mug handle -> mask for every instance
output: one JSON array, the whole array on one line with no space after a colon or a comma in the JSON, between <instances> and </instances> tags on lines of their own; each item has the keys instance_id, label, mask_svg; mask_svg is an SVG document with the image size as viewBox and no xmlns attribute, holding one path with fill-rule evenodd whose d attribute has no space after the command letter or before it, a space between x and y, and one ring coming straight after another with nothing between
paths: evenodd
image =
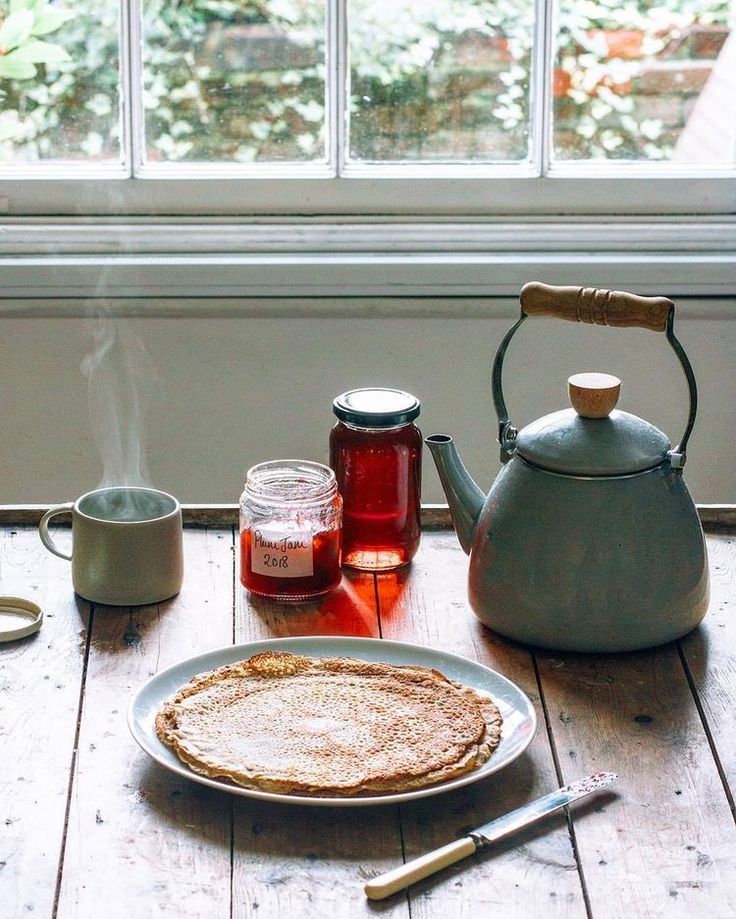
<instances>
[{"instance_id":1,"label":"mug handle","mask_svg":"<svg viewBox=\"0 0 736 919\"><path fill-rule=\"evenodd\" d=\"M41 540L46 548L54 554L66 560L71 560L72 555L64 552L59 549L54 542L49 532L48 525L52 518L63 513L68 513L72 511L74 505L70 502L50 508L43 516L39 524L39 533Z\"/></svg>"}]
</instances>

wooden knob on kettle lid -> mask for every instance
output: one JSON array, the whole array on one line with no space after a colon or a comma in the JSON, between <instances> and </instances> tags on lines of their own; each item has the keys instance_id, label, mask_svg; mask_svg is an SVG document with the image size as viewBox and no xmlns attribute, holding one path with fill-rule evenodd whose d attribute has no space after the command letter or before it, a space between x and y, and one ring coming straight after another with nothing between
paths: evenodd
<instances>
[{"instance_id":1,"label":"wooden knob on kettle lid","mask_svg":"<svg viewBox=\"0 0 736 919\"><path fill-rule=\"evenodd\" d=\"M606 418L616 406L620 394L621 380L613 375L594 372L576 374L568 378L568 392L570 403L578 415L585 418Z\"/></svg>"}]
</instances>

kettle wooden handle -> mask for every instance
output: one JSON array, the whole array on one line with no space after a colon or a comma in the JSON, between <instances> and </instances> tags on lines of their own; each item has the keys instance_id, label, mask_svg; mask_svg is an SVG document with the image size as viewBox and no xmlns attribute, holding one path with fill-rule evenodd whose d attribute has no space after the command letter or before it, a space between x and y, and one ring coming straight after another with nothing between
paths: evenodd
<instances>
[{"instance_id":1,"label":"kettle wooden handle","mask_svg":"<svg viewBox=\"0 0 736 919\"><path fill-rule=\"evenodd\" d=\"M680 362L688 385L690 406L685 431L678 445L669 454L672 469L681 469L686 461L686 447L694 425L697 409L697 387L691 364L682 346L674 334L674 304L666 297L642 297L628 293L577 287L557 287L531 281L523 287L520 295L521 315L500 343L492 366L492 396L498 420L498 441L501 446L501 462L507 462L515 451L517 431L510 421L503 391L502 378L505 354L513 337L529 316L545 315L583 322L625 327L638 327L665 332L666 339Z\"/></svg>"},{"instance_id":2,"label":"kettle wooden handle","mask_svg":"<svg viewBox=\"0 0 736 919\"><path fill-rule=\"evenodd\" d=\"M546 316L591 324L619 327L636 327L656 331L665 331L669 314L674 305L667 297L645 297L626 292L584 287L546 285L540 282L529 282L521 289L520 302L523 313L529 316Z\"/></svg>"}]
</instances>

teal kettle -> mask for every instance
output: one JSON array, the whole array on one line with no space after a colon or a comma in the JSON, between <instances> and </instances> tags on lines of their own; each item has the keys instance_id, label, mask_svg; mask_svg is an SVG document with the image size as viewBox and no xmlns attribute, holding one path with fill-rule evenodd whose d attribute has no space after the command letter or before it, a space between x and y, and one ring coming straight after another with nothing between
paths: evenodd
<instances>
[{"instance_id":1,"label":"teal kettle","mask_svg":"<svg viewBox=\"0 0 736 919\"><path fill-rule=\"evenodd\" d=\"M525 285L520 294L521 316L500 344L492 368L492 388L503 466L487 496L467 474L450 435L436 434L426 438L446 494L457 536L469 559L468 592L471 609L486 626L508 638L547 649L588 652L619 652L646 648L672 641L693 629L703 619L709 603L709 578L705 540L697 510L683 478L687 444L697 415L697 388L691 365L674 332L674 304L668 299L592 288L556 287L534 282ZM567 381L572 407L551 413L517 431L509 421L502 386L504 356L514 335L526 319L539 316L617 327L635 327L663 333L681 364L688 385L690 405L685 432L675 448L664 433L643 419L615 408L619 380L604 374L581 374Z\"/></svg>"}]
</instances>

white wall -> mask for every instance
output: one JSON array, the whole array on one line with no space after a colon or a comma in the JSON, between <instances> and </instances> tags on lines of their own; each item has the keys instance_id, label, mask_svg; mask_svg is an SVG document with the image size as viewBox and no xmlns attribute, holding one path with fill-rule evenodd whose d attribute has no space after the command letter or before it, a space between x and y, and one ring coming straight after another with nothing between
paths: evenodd
<instances>
[{"instance_id":1,"label":"white wall","mask_svg":"<svg viewBox=\"0 0 736 919\"><path fill-rule=\"evenodd\" d=\"M490 397L490 365L498 343L517 315L518 307L512 300L496 302L488 316L475 300L413 309L407 318L386 318L362 304L362 318L351 318L348 302L341 314L315 318L268 317L269 305L255 311L243 305L239 316L116 319L135 331L159 375L146 424L145 444L151 481L187 502L234 502L239 498L245 469L255 462L283 456L326 460L332 397L347 389L364 385L390 385L410 390L422 400L421 426L425 434L440 431L454 434L466 465L485 489L499 468L495 418ZM0 503L52 503L70 500L101 482L102 466L87 410L87 384L79 366L92 347L91 322L82 318L24 318L7 314L0 319L0 444L2 448ZM629 330L593 329L551 320L529 320L511 345L505 377L508 406L516 426L566 405L565 380L573 372L596 369L614 373L624 380L620 407L649 419L677 441L686 423L686 387L679 367L662 334ZM693 363L701 395L699 415L689 451L686 478L698 503L736 503L736 464L733 451L736 422L736 302L679 301L676 330ZM444 500L430 458L425 454L424 501Z\"/></svg>"}]
</instances>

